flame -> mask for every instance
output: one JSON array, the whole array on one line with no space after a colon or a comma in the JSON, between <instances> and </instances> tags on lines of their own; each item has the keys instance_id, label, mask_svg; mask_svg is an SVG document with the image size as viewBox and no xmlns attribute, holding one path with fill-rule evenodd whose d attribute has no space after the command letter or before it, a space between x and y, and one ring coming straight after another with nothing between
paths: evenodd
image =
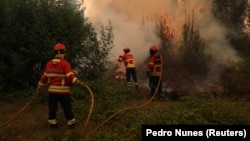
<instances>
[{"instance_id":1,"label":"flame","mask_svg":"<svg viewBox=\"0 0 250 141\"><path fill-rule=\"evenodd\" d=\"M174 21L174 17L168 14L163 14L159 17L158 26L157 24L158 37L164 40L165 41L171 41L177 34Z\"/></svg>"}]
</instances>

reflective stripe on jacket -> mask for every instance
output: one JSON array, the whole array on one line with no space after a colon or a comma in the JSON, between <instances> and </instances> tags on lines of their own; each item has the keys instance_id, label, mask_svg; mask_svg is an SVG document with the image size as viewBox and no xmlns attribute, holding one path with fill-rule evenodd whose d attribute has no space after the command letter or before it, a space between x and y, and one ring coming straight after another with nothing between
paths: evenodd
<instances>
[{"instance_id":1,"label":"reflective stripe on jacket","mask_svg":"<svg viewBox=\"0 0 250 141\"><path fill-rule=\"evenodd\" d=\"M135 68L136 66L134 58L132 54L130 53L125 53L122 57L121 59L123 60L124 64L126 67L127 68Z\"/></svg>"},{"instance_id":2,"label":"reflective stripe on jacket","mask_svg":"<svg viewBox=\"0 0 250 141\"><path fill-rule=\"evenodd\" d=\"M70 86L78 79L72 71L71 66L65 59L61 58L55 58L47 63L46 65L44 74L41 77L39 83L39 85L43 85L47 82L51 84L49 85L48 89L48 93L59 94L70 94Z\"/></svg>"},{"instance_id":3,"label":"reflective stripe on jacket","mask_svg":"<svg viewBox=\"0 0 250 141\"><path fill-rule=\"evenodd\" d=\"M162 70L162 62L161 57L160 55L156 53L157 54L155 54L151 56L150 57L148 63L148 71L150 76L161 76Z\"/></svg>"}]
</instances>

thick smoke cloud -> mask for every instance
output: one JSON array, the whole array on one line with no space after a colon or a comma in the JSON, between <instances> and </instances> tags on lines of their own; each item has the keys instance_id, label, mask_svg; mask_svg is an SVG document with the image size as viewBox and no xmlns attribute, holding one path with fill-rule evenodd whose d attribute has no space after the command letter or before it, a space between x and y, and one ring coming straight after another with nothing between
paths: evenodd
<instances>
[{"instance_id":1,"label":"thick smoke cloud","mask_svg":"<svg viewBox=\"0 0 250 141\"><path fill-rule=\"evenodd\" d=\"M114 27L114 32L115 38L114 40L115 46L111 53L116 56L123 54L122 49L126 47L130 47L132 52L133 52L137 62L141 62L148 56L148 52L149 48L152 44L159 45L159 40L156 36L153 23L147 23L144 25L142 24L143 18L147 17L151 17L158 14L162 14L163 11L171 5L173 5L172 1L160 0L100 0L85 0L86 11L85 12L86 16L90 18L90 19L97 27L101 24L105 24L109 20L111 21ZM175 3L175 7L177 6L177 2L173 1ZM169 7L174 9L171 10L175 9L171 6Z\"/></svg>"},{"instance_id":2,"label":"thick smoke cloud","mask_svg":"<svg viewBox=\"0 0 250 141\"><path fill-rule=\"evenodd\" d=\"M207 53L212 55L213 59L213 66L217 66L219 64L227 62L228 58L236 62L241 60L237 57L237 53L233 50L231 46L225 37L228 30L221 25L217 23L215 19L211 13L211 4L212 0L85 0L84 4L86 8L85 12L85 16L87 16L97 28L102 24L105 24L109 21L111 21L114 28L114 32L115 38L114 40L115 46L111 53L115 56L114 59L119 55L123 54L122 48L126 47L130 47L133 53L138 62L142 62L148 55L148 50L151 44L160 45L160 40L156 36L154 27L155 21L153 20L147 20L145 25L142 24L143 19L150 19L155 16L159 15L163 15L165 13L172 16L174 20L174 27L178 34L181 35L181 30L186 18L187 14L192 15L193 11L196 25L199 29L207 47Z\"/></svg>"}]
</instances>

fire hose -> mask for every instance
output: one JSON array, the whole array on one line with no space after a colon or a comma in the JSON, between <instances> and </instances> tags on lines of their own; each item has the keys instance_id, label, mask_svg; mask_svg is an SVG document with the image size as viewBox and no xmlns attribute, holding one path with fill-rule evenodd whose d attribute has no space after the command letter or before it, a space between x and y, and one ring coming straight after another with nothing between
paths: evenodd
<instances>
[{"instance_id":1,"label":"fire hose","mask_svg":"<svg viewBox=\"0 0 250 141\"><path fill-rule=\"evenodd\" d=\"M26 108L33 102L36 97L38 97L39 94L38 93L36 94L27 102L25 106L24 106L13 116L8 120L0 125L0 128L6 126L6 125L11 123L14 120L22 113L23 113ZM87 126L90 119L91 115L93 111L94 103L94 95L92 91L88 85L87 84L83 86L86 87L88 90L91 96L91 103L89 112L86 120L82 131L82 133L81 131L82 135L85 130ZM42 87L41 90L50 84L51 83L48 83ZM57 78L56 80L58 80Z\"/></svg>"},{"instance_id":2,"label":"fire hose","mask_svg":"<svg viewBox=\"0 0 250 141\"><path fill-rule=\"evenodd\" d=\"M5 122L0 125L0 127L3 127L10 123L20 115L32 102L38 95L39 94L35 94L27 103L27 104L18 111L15 115Z\"/></svg>"},{"instance_id":3,"label":"fire hose","mask_svg":"<svg viewBox=\"0 0 250 141\"><path fill-rule=\"evenodd\" d=\"M150 104L155 97L157 93L157 89L159 88L162 77L162 70L161 72L158 83L153 95L151 96L149 100L148 100L144 103L140 105L127 107L118 111L112 115L110 116L109 117L90 132L87 134L87 138L88 137L96 131L102 126L114 117L120 113L128 110L141 108L146 106L146 105ZM162 60L162 56L160 55L161 60ZM142 92L140 89L139 87L139 91ZM161 64L162 66L162 63Z\"/></svg>"},{"instance_id":4,"label":"fire hose","mask_svg":"<svg viewBox=\"0 0 250 141\"><path fill-rule=\"evenodd\" d=\"M157 93L157 89L159 88L160 82L162 78L162 71L160 75L160 76L156 89L154 93L150 99L144 103L140 105L127 107L118 111L112 115L100 124L90 132L87 134L85 135L88 137L96 131L102 126L106 123L111 119L120 113L128 110L141 108L146 106L146 105L150 104L156 95ZM89 112L86 120L82 130L81 131L81 136L83 136L93 111L94 103L94 95L92 91L88 85L84 85L88 90L91 96L91 103ZM24 107L19 110L15 115L5 122L0 125L0 128L5 126L10 123L14 120L30 105L39 94L35 94L27 103ZM48 83L42 87L42 89L46 86L50 84ZM162 56L160 56L161 58L162 61ZM140 92L142 92L141 90Z\"/></svg>"}]
</instances>

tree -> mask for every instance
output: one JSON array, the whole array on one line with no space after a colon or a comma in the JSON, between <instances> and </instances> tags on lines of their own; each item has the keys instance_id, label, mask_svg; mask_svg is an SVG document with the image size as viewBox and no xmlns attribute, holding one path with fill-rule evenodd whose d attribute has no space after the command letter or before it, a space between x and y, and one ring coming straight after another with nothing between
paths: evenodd
<instances>
[{"instance_id":1,"label":"tree","mask_svg":"<svg viewBox=\"0 0 250 141\"><path fill-rule=\"evenodd\" d=\"M173 20L172 16L171 16L167 14L163 14L165 15L157 16L156 17L155 24L156 30L156 34L157 36L160 40L160 50L163 60L163 66L167 66L166 67L165 71L163 71L162 78L163 80L169 78L169 73L170 67L168 66L172 66L173 67L174 62L172 58L174 58L173 54L171 54L170 49L172 45L173 40L175 37L175 30L173 26L170 26L173 24Z\"/></svg>"},{"instance_id":2,"label":"tree","mask_svg":"<svg viewBox=\"0 0 250 141\"><path fill-rule=\"evenodd\" d=\"M208 71L208 67L207 65L209 61L210 57L211 56L206 55L204 51L205 47L205 43L201 36L198 28L195 28L193 15L190 19L190 17L187 17L186 21L183 26L182 36L183 36L182 42L180 47L181 57L181 63L184 68L189 73L194 75L199 74L203 74L207 72Z\"/></svg>"},{"instance_id":3,"label":"tree","mask_svg":"<svg viewBox=\"0 0 250 141\"><path fill-rule=\"evenodd\" d=\"M77 74L85 79L97 77L105 68L104 63L108 53L113 46L113 37L111 23L103 28L100 35L101 39L97 39L97 35L91 23L83 15L84 11L80 11L75 5L73 5L71 0L16 0L18 1L1 0L1 4L0 8L1 14L5 19L1 18L0 23L0 62L1 66L0 71L2 75L0 78L1 83L0 90L8 91L14 89L22 89L28 86L36 86L40 75L43 71L46 62L54 57L52 49L53 45L58 42L62 42L66 45L68 52L65 57L72 63L72 68L77 70Z\"/></svg>"},{"instance_id":4,"label":"tree","mask_svg":"<svg viewBox=\"0 0 250 141\"><path fill-rule=\"evenodd\" d=\"M248 0L213 0L213 12L215 16L216 17L217 17L219 21L231 29L233 29L236 31L241 31L243 27L244 29L245 12L248 5Z\"/></svg>"}]
</instances>

